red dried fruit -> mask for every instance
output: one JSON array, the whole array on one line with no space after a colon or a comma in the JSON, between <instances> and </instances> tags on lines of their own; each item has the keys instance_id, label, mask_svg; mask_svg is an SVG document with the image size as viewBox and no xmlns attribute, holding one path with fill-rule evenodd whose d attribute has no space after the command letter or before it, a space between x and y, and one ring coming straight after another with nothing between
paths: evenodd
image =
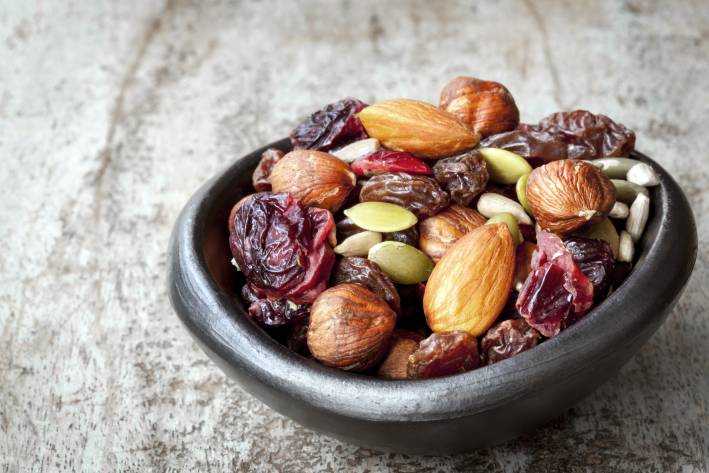
<instances>
[{"instance_id":1,"label":"red dried fruit","mask_svg":"<svg viewBox=\"0 0 709 473\"><path fill-rule=\"evenodd\" d=\"M486 365L492 364L511 357L536 346L539 342L540 334L523 319L513 319L511 320L506 320L490 328L481 341L481 355Z\"/></svg>"},{"instance_id":2,"label":"red dried fruit","mask_svg":"<svg viewBox=\"0 0 709 473\"><path fill-rule=\"evenodd\" d=\"M346 145L350 142L368 137L356 114L368 105L356 99L349 97L328 105L313 114L302 122L291 132L290 139L294 149L309 149L323 151Z\"/></svg>"},{"instance_id":3,"label":"red dried fruit","mask_svg":"<svg viewBox=\"0 0 709 473\"><path fill-rule=\"evenodd\" d=\"M472 370L480 366L480 359L477 339L465 331L452 331L435 333L419 343L418 349L409 356L407 369L408 377L421 379L451 375Z\"/></svg>"},{"instance_id":4,"label":"red dried fruit","mask_svg":"<svg viewBox=\"0 0 709 473\"><path fill-rule=\"evenodd\" d=\"M431 175L432 171L430 167L411 153L381 149L354 161L351 165L352 170L358 175L367 177L390 172L406 172L412 174Z\"/></svg>"},{"instance_id":5,"label":"red dried fruit","mask_svg":"<svg viewBox=\"0 0 709 473\"><path fill-rule=\"evenodd\" d=\"M260 324L267 327L279 327L306 319L310 311L310 304L296 304L291 301L283 299L271 300L273 299L258 299L250 305L248 311L249 315Z\"/></svg>"},{"instance_id":6,"label":"red dried fruit","mask_svg":"<svg viewBox=\"0 0 709 473\"><path fill-rule=\"evenodd\" d=\"M275 148L270 148L263 152L258 165L254 171L252 177L252 183L256 192L263 192L271 190L271 182L270 177L273 166L286 154L282 151Z\"/></svg>"},{"instance_id":7,"label":"red dried fruit","mask_svg":"<svg viewBox=\"0 0 709 473\"><path fill-rule=\"evenodd\" d=\"M578 237L569 237L564 240L564 244L571 254L576 264L592 283L594 290L594 301L598 302L605 298L613 280L615 265L615 260L609 243L603 240Z\"/></svg>"},{"instance_id":8,"label":"red dried fruit","mask_svg":"<svg viewBox=\"0 0 709 473\"><path fill-rule=\"evenodd\" d=\"M593 285L575 263L572 256L559 237L551 233L542 231L536 234L538 247L532 258L532 269L517 299L516 308L529 324L546 337L552 337L584 316L593 304Z\"/></svg>"},{"instance_id":9,"label":"red dried fruit","mask_svg":"<svg viewBox=\"0 0 709 473\"><path fill-rule=\"evenodd\" d=\"M334 226L332 214L326 210L311 207L307 208L286 193L265 193L254 194L239 207L235 214L233 230L230 236L230 246L234 259L246 278L250 288L258 298L287 299L299 304L312 302L318 294L324 290L335 260L334 254L327 243L328 234Z\"/></svg>"}]
</instances>

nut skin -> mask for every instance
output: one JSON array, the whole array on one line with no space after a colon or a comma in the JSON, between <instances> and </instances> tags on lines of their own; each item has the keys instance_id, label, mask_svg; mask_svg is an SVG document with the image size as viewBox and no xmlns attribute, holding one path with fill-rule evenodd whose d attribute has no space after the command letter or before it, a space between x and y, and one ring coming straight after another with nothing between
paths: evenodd
<instances>
[{"instance_id":1,"label":"nut skin","mask_svg":"<svg viewBox=\"0 0 709 473\"><path fill-rule=\"evenodd\" d=\"M481 80L473 77L459 76L447 83L442 90L440 98L440 108L454 115L467 125L473 131L484 137L512 130L516 128L519 122L519 111L513 98L508 89L498 82Z\"/></svg>"},{"instance_id":2,"label":"nut skin","mask_svg":"<svg viewBox=\"0 0 709 473\"><path fill-rule=\"evenodd\" d=\"M307 344L313 356L324 365L350 371L361 372L375 366L387 352L396 320L396 314L382 298L371 291L359 285L347 283L334 286L321 293L312 304L307 336Z\"/></svg>"},{"instance_id":3,"label":"nut skin","mask_svg":"<svg viewBox=\"0 0 709 473\"><path fill-rule=\"evenodd\" d=\"M572 160L562 160L549 163L534 170L528 177L526 193L528 204L541 228L555 233L564 234L569 233L585 225L599 222L607 216L616 200L615 188L611 181L596 166L582 161Z\"/></svg>"},{"instance_id":4,"label":"nut skin","mask_svg":"<svg viewBox=\"0 0 709 473\"><path fill-rule=\"evenodd\" d=\"M288 192L295 198L300 200L306 205L325 209L335 212L341 207L356 184L356 177L347 164L328 153L310 150L296 150L288 153L274 165L270 177L273 192Z\"/></svg>"},{"instance_id":5,"label":"nut skin","mask_svg":"<svg viewBox=\"0 0 709 473\"><path fill-rule=\"evenodd\" d=\"M408 357L419 348L419 343L424 337L417 333L405 330L397 329L392 336L390 347L389 351L377 370L377 376L386 379L408 379L407 373Z\"/></svg>"},{"instance_id":6,"label":"nut skin","mask_svg":"<svg viewBox=\"0 0 709 473\"><path fill-rule=\"evenodd\" d=\"M423 303L427 323L433 332L464 330L474 336L479 336L485 333L502 311L509 296L515 270L515 246L507 226L501 223L481 226L464 236L450 247L434 268L425 288Z\"/></svg>"},{"instance_id":7,"label":"nut skin","mask_svg":"<svg viewBox=\"0 0 709 473\"><path fill-rule=\"evenodd\" d=\"M452 205L440 213L419 223L419 248L435 262L439 261L448 248L466 234L486 223L486 218L475 210L457 205Z\"/></svg>"},{"instance_id":8,"label":"nut skin","mask_svg":"<svg viewBox=\"0 0 709 473\"><path fill-rule=\"evenodd\" d=\"M480 135L470 130L467 125L453 115L430 104L410 99L391 99L366 107L358 115L368 135L379 140L386 148L397 151L406 151L423 158L436 159L457 154L474 147L480 141Z\"/></svg>"}]
</instances>

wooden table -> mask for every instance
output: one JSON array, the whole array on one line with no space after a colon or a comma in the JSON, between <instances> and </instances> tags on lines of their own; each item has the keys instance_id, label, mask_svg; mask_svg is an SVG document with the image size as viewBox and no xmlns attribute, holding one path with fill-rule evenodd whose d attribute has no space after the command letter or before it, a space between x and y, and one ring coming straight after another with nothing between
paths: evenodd
<instances>
[{"instance_id":1,"label":"wooden table","mask_svg":"<svg viewBox=\"0 0 709 473\"><path fill-rule=\"evenodd\" d=\"M252 148L286 135L299 119L326 103L350 94L366 101L402 96L435 101L442 85L454 75L467 74L502 81L512 90L527 122L561 109L585 108L609 115L638 131L638 147L670 170L686 190L698 219L700 242L707 242L709 206L709 5L703 0L676 2L648 1L562 2L536 0L492 2L317 1L159 2L134 1L4 2L0 9L0 275L0 471L470 471L707 471L709 460L709 250L701 246L697 266L682 301L661 329L621 373L558 420L528 436L493 449L447 458L419 458L366 451L307 431L244 393L223 375L192 342L169 306L165 286L167 242L174 219L192 192L217 171Z\"/></svg>"}]
</instances>

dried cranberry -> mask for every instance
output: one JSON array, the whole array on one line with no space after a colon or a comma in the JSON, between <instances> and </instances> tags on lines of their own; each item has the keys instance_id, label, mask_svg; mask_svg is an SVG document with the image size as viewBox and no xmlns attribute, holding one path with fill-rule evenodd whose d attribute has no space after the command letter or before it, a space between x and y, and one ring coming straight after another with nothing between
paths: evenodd
<instances>
[{"instance_id":1,"label":"dried cranberry","mask_svg":"<svg viewBox=\"0 0 709 473\"><path fill-rule=\"evenodd\" d=\"M481 355L485 363L489 365L511 357L536 346L540 338L540 334L523 319L513 319L504 321L489 329L481 341Z\"/></svg>"},{"instance_id":2,"label":"dried cranberry","mask_svg":"<svg viewBox=\"0 0 709 473\"><path fill-rule=\"evenodd\" d=\"M551 233L542 231L536 234L538 247L532 258L532 269L517 299L516 308L529 324L546 337L553 337L585 315L593 303L593 285L575 263L572 256L559 237Z\"/></svg>"},{"instance_id":3,"label":"dried cranberry","mask_svg":"<svg viewBox=\"0 0 709 473\"><path fill-rule=\"evenodd\" d=\"M576 264L589 279L593 285L594 291L594 301L598 302L605 298L612 283L615 266L615 260L609 243L603 240L578 237L570 237L564 240L564 244L571 254Z\"/></svg>"},{"instance_id":4,"label":"dried cranberry","mask_svg":"<svg viewBox=\"0 0 709 473\"><path fill-rule=\"evenodd\" d=\"M451 375L472 370L480 366L480 359L477 339L465 331L452 331L435 333L420 342L418 349L409 356L407 370L409 378L430 378Z\"/></svg>"},{"instance_id":5,"label":"dried cranberry","mask_svg":"<svg viewBox=\"0 0 709 473\"><path fill-rule=\"evenodd\" d=\"M312 302L318 294L325 289L335 258L326 240L329 232L334 226L332 215L327 210L305 207L287 193L273 193L266 192L254 194L239 207L235 214L233 231L230 235L230 246L234 259L246 278L251 290L260 298L289 299L298 304Z\"/></svg>"},{"instance_id":6,"label":"dried cranberry","mask_svg":"<svg viewBox=\"0 0 709 473\"><path fill-rule=\"evenodd\" d=\"M294 149L309 149L325 151L366 137L366 133L356 114L368 105L356 99L349 97L328 105L313 114L298 125L291 133L290 138Z\"/></svg>"},{"instance_id":7,"label":"dried cranberry","mask_svg":"<svg viewBox=\"0 0 709 473\"><path fill-rule=\"evenodd\" d=\"M270 175L273 167L277 161L278 161L284 156L284 152L275 148L270 148L263 152L258 165L254 171L252 177L252 182L254 189L258 192L271 191L271 186Z\"/></svg>"},{"instance_id":8,"label":"dried cranberry","mask_svg":"<svg viewBox=\"0 0 709 473\"><path fill-rule=\"evenodd\" d=\"M432 171L428 165L408 152L404 152L381 149L358 159L351 163L351 168L356 174L360 176L370 177L379 174L390 172L405 172L413 174L431 175Z\"/></svg>"},{"instance_id":9,"label":"dried cranberry","mask_svg":"<svg viewBox=\"0 0 709 473\"><path fill-rule=\"evenodd\" d=\"M304 319L309 315L310 309L310 304L296 304L291 301L283 299L274 300L268 299L259 299L251 304L248 310L249 315L260 324L267 327L280 327Z\"/></svg>"}]
</instances>

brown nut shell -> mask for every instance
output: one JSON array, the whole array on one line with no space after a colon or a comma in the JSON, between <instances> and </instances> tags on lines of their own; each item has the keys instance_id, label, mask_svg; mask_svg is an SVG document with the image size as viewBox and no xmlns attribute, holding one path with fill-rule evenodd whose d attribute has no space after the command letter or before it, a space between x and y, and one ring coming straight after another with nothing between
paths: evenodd
<instances>
[{"instance_id":1,"label":"brown nut shell","mask_svg":"<svg viewBox=\"0 0 709 473\"><path fill-rule=\"evenodd\" d=\"M273 192L289 192L295 198L300 200L306 205L325 209L335 212L341 207L356 184L356 177L347 164L334 156L324 152L309 150L296 150L288 153L273 166L270 177Z\"/></svg>"},{"instance_id":2,"label":"brown nut shell","mask_svg":"<svg viewBox=\"0 0 709 473\"><path fill-rule=\"evenodd\" d=\"M452 205L440 213L424 220L419 225L419 248L435 262L439 261L448 248L466 234L486 223L486 218L475 210L457 205Z\"/></svg>"},{"instance_id":3,"label":"brown nut shell","mask_svg":"<svg viewBox=\"0 0 709 473\"><path fill-rule=\"evenodd\" d=\"M608 215L615 202L615 188L609 178L605 176L599 168L586 162L574 160L562 160L549 163L535 169L528 177L526 193L528 203L536 220L543 229L562 234L571 232L585 225L601 221Z\"/></svg>"},{"instance_id":4,"label":"brown nut shell","mask_svg":"<svg viewBox=\"0 0 709 473\"><path fill-rule=\"evenodd\" d=\"M357 284L338 284L326 290L317 297L312 305L307 336L307 344L313 356L324 365L350 371L364 371L375 365L386 353L396 320L396 314L383 299L371 291Z\"/></svg>"},{"instance_id":5,"label":"brown nut shell","mask_svg":"<svg viewBox=\"0 0 709 473\"><path fill-rule=\"evenodd\" d=\"M483 225L464 236L449 248L434 268L426 285L423 302L427 322L432 331L437 332L464 330L474 336L481 336L492 325L504 307L510 292L515 269L515 246L508 228L504 223Z\"/></svg>"},{"instance_id":6,"label":"brown nut shell","mask_svg":"<svg viewBox=\"0 0 709 473\"><path fill-rule=\"evenodd\" d=\"M419 342L425 337L416 333L398 329L393 333L389 351L379 367L377 371L377 376L386 379L408 379L407 368L409 356L419 348Z\"/></svg>"},{"instance_id":7,"label":"brown nut shell","mask_svg":"<svg viewBox=\"0 0 709 473\"><path fill-rule=\"evenodd\" d=\"M513 98L508 89L498 82L481 80L473 77L459 76L452 80L443 88L440 98L440 107L458 118L467 125L470 129L484 137L512 130L516 128L519 122L519 111Z\"/></svg>"}]
</instances>

